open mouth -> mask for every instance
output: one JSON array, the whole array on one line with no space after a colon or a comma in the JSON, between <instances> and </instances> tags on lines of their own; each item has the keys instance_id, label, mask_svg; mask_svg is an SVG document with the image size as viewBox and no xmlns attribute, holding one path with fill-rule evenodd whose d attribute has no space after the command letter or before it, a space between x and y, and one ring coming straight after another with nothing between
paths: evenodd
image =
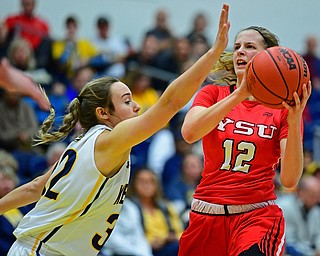
<instances>
[{"instance_id":1,"label":"open mouth","mask_svg":"<svg viewBox=\"0 0 320 256\"><path fill-rule=\"evenodd\" d=\"M238 59L236 63L238 67L242 67L241 66L245 67L247 64L247 62L243 60L239 59L239 61Z\"/></svg>"}]
</instances>

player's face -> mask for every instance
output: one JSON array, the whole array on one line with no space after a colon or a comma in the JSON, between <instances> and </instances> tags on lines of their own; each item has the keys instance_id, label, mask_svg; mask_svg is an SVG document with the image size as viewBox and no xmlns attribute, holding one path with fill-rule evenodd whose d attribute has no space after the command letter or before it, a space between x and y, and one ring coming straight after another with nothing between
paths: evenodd
<instances>
[{"instance_id":1,"label":"player's face","mask_svg":"<svg viewBox=\"0 0 320 256\"><path fill-rule=\"evenodd\" d=\"M234 45L233 60L235 72L238 78L243 76L247 63L259 52L265 49L264 40L262 36L257 31L253 30L246 30L239 33L236 38Z\"/></svg>"},{"instance_id":2,"label":"player's face","mask_svg":"<svg viewBox=\"0 0 320 256\"><path fill-rule=\"evenodd\" d=\"M140 106L132 99L132 94L129 88L124 83L120 82L115 82L111 87L111 94L112 94L111 98L115 108L115 110L111 115L110 120L114 126L118 123L124 120L134 117L138 116L138 111L140 110Z\"/></svg>"}]
</instances>

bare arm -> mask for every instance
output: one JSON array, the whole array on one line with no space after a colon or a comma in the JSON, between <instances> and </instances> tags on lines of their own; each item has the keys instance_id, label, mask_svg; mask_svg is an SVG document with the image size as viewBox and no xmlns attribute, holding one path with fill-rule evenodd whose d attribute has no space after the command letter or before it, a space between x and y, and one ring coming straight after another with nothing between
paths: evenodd
<instances>
[{"instance_id":1,"label":"bare arm","mask_svg":"<svg viewBox=\"0 0 320 256\"><path fill-rule=\"evenodd\" d=\"M209 73L212 67L226 48L228 41L228 33L230 25L228 18L228 5L224 5L221 12L218 33L214 44L194 65L171 83L162 95L156 104L151 107L150 109L140 116L119 123L113 130L111 135L117 145L119 145L117 148L118 152L114 152L114 154L120 154L126 150L139 143L152 135L164 126L191 98L199 88Z\"/></svg>"},{"instance_id":2,"label":"bare arm","mask_svg":"<svg viewBox=\"0 0 320 256\"><path fill-rule=\"evenodd\" d=\"M230 112L232 108L238 104L250 95L247 89L246 80L245 75L241 83L240 87L231 94L225 98L208 108L197 106L192 108L187 114L184 121L182 128L182 134L185 140L189 143L193 143L197 141L203 137L208 133L213 130L224 117Z\"/></svg>"},{"instance_id":3,"label":"bare arm","mask_svg":"<svg viewBox=\"0 0 320 256\"><path fill-rule=\"evenodd\" d=\"M25 184L19 187L18 187L0 199L0 215L12 209L18 208L35 202L39 200L46 183L52 173L53 167L50 170L43 175L36 178L28 183Z\"/></svg>"},{"instance_id":4,"label":"bare arm","mask_svg":"<svg viewBox=\"0 0 320 256\"><path fill-rule=\"evenodd\" d=\"M303 85L303 97L301 102L298 95L294 93L295 102L295 106L291 107L283 101L283 104L289 111L287 119L288 123L288 135L287 139L283 139L280 143L281 151L281 164L280 179L284 187L291 188L296 186L302 174L303 168L303 147L301 130L301 126L302 114L307 102L307 101L311 94L311 82L307 85Z\"/></svg>"},{"instance_id":5,"label":"bare arm","mask_svg":"<svg viewBox=\"0 0 320 256\"><path fill-rule=\"evenodd\" d=\"M19 70L10 65L10 64L6 58L2 58L0 62L0 87L2 87L6 90L14 92L18 92L23 95L28 96L34 99L39 105L43 110L49 110L50 104L46 96L36 84L28 77Z\"/></svg>"}]
</instances>

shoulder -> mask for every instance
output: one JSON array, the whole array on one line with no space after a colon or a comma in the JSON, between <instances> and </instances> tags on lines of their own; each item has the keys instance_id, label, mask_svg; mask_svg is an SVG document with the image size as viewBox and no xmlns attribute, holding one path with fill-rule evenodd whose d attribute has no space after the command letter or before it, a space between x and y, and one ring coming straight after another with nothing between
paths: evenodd
<instances>
[{"instance_id":1,"label":"shoulder","mask_svg":"<svg viewBox=\"0 0 320 256\"><path fill-rule=\"evenodd\" d=\"M193 103L193 106L197 106L195 105L209 107L215 103L219 100L225 97L230 94L230 88L227 86L221 86L213 84L209 84L200 89L200 90L197 94Z\"/></svg>"}]
</instances>

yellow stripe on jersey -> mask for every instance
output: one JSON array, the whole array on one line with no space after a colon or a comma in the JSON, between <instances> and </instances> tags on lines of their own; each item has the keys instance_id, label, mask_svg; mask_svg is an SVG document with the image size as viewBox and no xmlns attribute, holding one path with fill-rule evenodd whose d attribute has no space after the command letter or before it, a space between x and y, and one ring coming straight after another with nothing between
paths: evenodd
<instances>
[{"instance_id":1,"label":"yellow stripe on jersey","mask_svg":"<svg viewBox=\"0 0 320 256\"><path fill-rule=\"evenodd\" d=\"M100 187L102 182L105 178L101 173L94 187L88 197L86 201L85 201L83 205L79 210L72 214L72 215L63 225L71 222L77 217L79 213L83 212L83 211L91 201L94 196L95 196L96 192L99 188Z\"/></svg>"},{"instance_id":2,"label":"yellow stripe on jersey","mask_svg":"<svg viewBox=\"0 0 320 256\"><path fill-rule=\"evenodd\" d=\"M37 248L40 242L41 242L41 238L44 236L46 232L42 232L36 239L36 240L32 248L32 252L31 250L32 255L35 255L35 251Z\"/></svg>"}]
</instances>

